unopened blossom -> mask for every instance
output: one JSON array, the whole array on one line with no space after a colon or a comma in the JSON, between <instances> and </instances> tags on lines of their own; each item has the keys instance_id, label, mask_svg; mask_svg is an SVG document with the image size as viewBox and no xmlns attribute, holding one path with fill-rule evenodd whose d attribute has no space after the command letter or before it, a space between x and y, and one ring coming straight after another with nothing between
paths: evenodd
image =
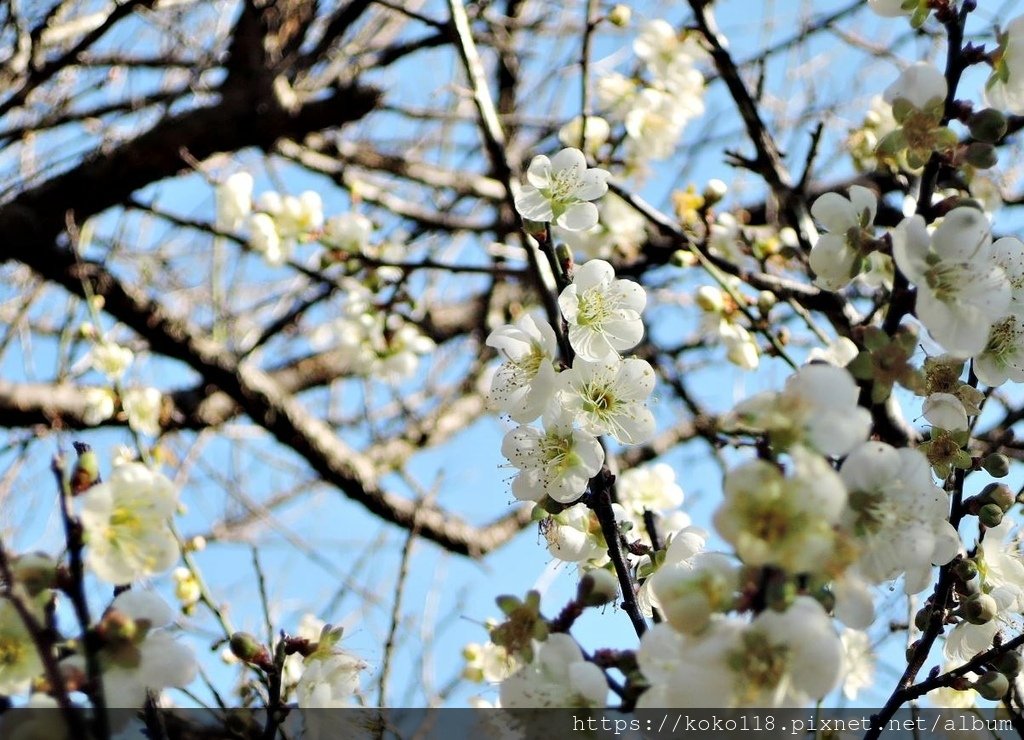
<instances>
[{"instance_id":1,"label":"unopened blossom","mask_svg":"<svg viewBox=\"0 0 1024 740\"><path fill-rule=\"evenodd\" d=\"M527 423L540 416L554 391L556 384L556 373L554 363L559 351L556 337L552 328L544 319L537 319L529 314L524 314L512 325L505 325L491 332L487 339L487 345L496 349L504 361L494 374L489 395L491 403L499 409L508 413L513 420L519 423Z\"/></svg>"},{"instance_id":2,"label":"unopened blossom","mask_svg":"<svg viewBox=\"0 0 1024 740\"><path fill-rule=\"evenodd\" d=\"M793 451L795 465L787 477L776 466L761 460L752 461L730 471L725 477L724 498L714 517L715 526L724 539L731 544L742 561L751 566L772 565L794 574L820 572L830 566L833 557L840 553L840 535L835 531L847 504L847 491L839 476L823 457L798 448Z\"/></svg>"},{"instance_id":3,"label":"unopened blossom","mask_svg":"<svg viewBox=\"0 0 1024 740\"><path fill-rule=\"evenodd\" d=\"M108 388L90 387L83 390L84 405L82 420L88 426L96 426L113 416L115 409L115 396Z\"/></svg>"},{"instance_id":4,"label":"unopened blossom","mask_svg":"<svg viewBox=\"0 0 1024 740\"><path fill-rule=\"evenodd\" d=\"M503 681L500 690L501 706L506 709L537 708L580 708L605 706L608 690L608 686L603 671L592 663L584 659L582 652L573 638L566 634L552 634L535 648L533 661Z\"/></svg>"},{"instance_id":5,"label":"unopened blossom","mask_svg":"<svg viewBox=\"0 0 1024 740\"><path fill-rule=\"evenodd\" d=\"M1007 23L1004 29L996 34L1000 45L994 55L993 71L986 85L985 96L990 106L1005 111L1016 114L1024 113L1024 16L1018 16Z\"/></svg>"},{"instance_id":6,"label":"unopened blossom","mask_svg":"<svg viewBox=\"0 0 1024 740\"><path fill-rule=\"evenodd\" d=\"M640 285L629 280L615 279L614 269L607 261L594 259L586 262L574 272L572 283L562 291L558 301L562 314L568 325L568 339L573 349L581 359L594 362L604 361L634 347L643 336L643 323L640 315L646 304L646 293Z\"/></svg>"},{"instance_id":7,"label":"unopened blossom","mask_svg":"<svg viewBox=\"0 0 1024 740\"><path fill-rule=\"evenodd\" d=\"M512 493L520 501L541 501L546 495L561 503L571 503L582 496L590 479L599 471L604 461L604 451L594 434L573 428L570 417L564 414L544 418L544 430L528 426L519 426L505 434L502 445L502 454L520 471L512 484Z\"/></svg>"},{"instance_id":8,"label":"unopened blossom","mask_svg":"<svg viewBox=\"0 0 1024 740\"><path fill-rule=\"evenodd\" d=\"M42 673L43 666L34 642L20 615L9 601L3 600L0 604L0 695L11 695L27 689L31 680Z\"/></svg>"},{"instance_id":9,"label":"unopened blossom","mask_svg":"<svg viewBox=\"0 0 1024 740\"><path fill-rule=\"evenodd\" d=\"M128 348L106 340L95 343L89 352L89 356L92 367L112 381L117 381L122 377L134 358L133 352Z\"/></svg>"},{"instance_id":10,"label":"unopened blossom","mask_svg":"<svg viewBox=\"0 0 1024 740\"><path fill-rule=\"evenodd\" d=\"M116 467L107 480L91 487L78 498L81 504L81 520L87 534L86 563L101 580L115 584L125 584L166 570L173 566L179 555L178 545L169 525L177 507L178 495L172 483L163 475L139 463L126 463Z\"/></svg>"},{"instance_id":11,"label":"unopened blossom","mask_svg":"<svg viewBox=\"0 0 1024 740\"><path fill-rule=\"evenodd\" d=\"M949 507L948 495L934 484L927 459L917 449L894 448L884 443L868 441L852 451L841 466L840 475L848 493L847 509L842 516L843 526L860 545L856 569L871 583L881 583L905 574L904 589L910 595L926 587L930 578L932 566L945 564L957 554L960 542L957 532L948 521Z\"/></svg>"},{"instance_id":12,"label":"unopened blossom","mask_svg":"<svg viewBox=\"0 0 1024 740\"><path fill-rule=\"evenodd\" d=\"M874 242L872 227L877 208L877 198L872 190L855 185L850 188L848 199L836 193L825 193L812 204L812 216L824 226L828 233L822 234L812 248L809 257L809 262L816 275L816 284L829 290L839 290L861 271L864 258Z\"/></svg>"},{"instance_id":13,"label":"unopened blossom","mask_svg":"<svg viewBox=\"0 0 1024 740\"><path fill-rule=\"evenodd\" d=\"M871 423L870 412L858 406L859 388L845 369L823 364L803 366L788 379L784 391L761 393L740 403L731 413L728 424L746 430L767 433L776 451L782 451L801 444L826 455L844 455L867 438Z\"/></svg>"},{"instance_id":14,"label":"unopened blossom","mask_svg":"<svg viewBox=\"0 0 1024 740\"><path fill-rule=\"evenodd\" d=\"M784 612L764 610L748 624L732 617L715 620L699 635L679 634L667 623L657 624L643 635L637 655L639 666L650 686L637 703L637 709L698 707L798 707L826 696L842 677L842 644L828 616L816 601L806 596L798 596Z\"/></svg>"},{"instance_id":15,"label":"unopened blossom","mask_svg":"<svg viewBox=\"0 0 1024 740\"><path fill-rule=\"evenodd\" d=\"M631 468L621 473L616 480L616 491L620 502L632 513L642 515L644 511L656 511L672 509L682 505L684 495L683 491L676 481L676 474L672 467L664 463L656 463Z\"/></svg>"},{"instance_id":16,"label":"unopened blossom","mask_svg":"<svg viewBox=\"0 0 1024 740\"><path fill-rule=\"evenodd\" d=\"M985 350L991 326L1003 315L1011 301L1011 287L1004 270L996 261L987 218L981 211L970 207L959 207L947 214L933 234L929 234L923 218L917 215L903 220L893 233L893 251L897 266L917 288L916 315L932 335L948 352L961 357L971 357Z\"/></svg>"},{"instance_id":17,"label":"unopened blossom","mask_svg":"<svg viewBox=\"0 0 1024 740\"><path fill-rule=\"evenodd\" d=\"M552 158L542 155L535 156L527 171L528 184L523 187L515 199L516 209L524 219L540 222L553 222L566 229L577 231L589 229L598 222L598 209L592 202L607 192L608 171L597 168L588 168L584 154L576 148L565 148Z\"/></svg>"},{"instance_id":18,"label":"unopened blossom","mask_svg":"<svg viewBox=\"0 0 1024 740\"><path fill-rule=\"evenodd\" d=\"M151 436L158 436L161 430L161 415L163 396L159 389L151 387L135 388L126 390L122 398L122 404L130 427L136 431Z\"/></svg>"},{"instance_id":19,"label":"unopened blossom","mask_svg":"<svg viewBox=\"0 0 1024 740\"><path fill-rule=\"evenodd\" d=\"M140 708L146 702L147 692L159 693L164 688L187 686L197 675L198 665L192 650L186 645L176 640L171 632L165 629L173 620L173 612L154 592L132 589L119 594L111 604L108 614L117 613L134 622L134 627L119 634L113 643L107 645L100 655L103 665L103 687L108 706L118 708Z\"/></svg>"},{"instance_id":20,"label":"unopened blossom","mask_svg":"<svg viewBox=\"0 0 1024 740\"><path fill-rule=\"evenodd\" d=\"M218 229L224 231L232 231L240 227L247 216L251 213L254 182L252 176L246 172L237 172L228 177L224 182L218 185L215 192L216 210L216 224Z\"/></svg>"},{"instance_id":21,"label":"unopened blossom","mask_svg":"<svg viewBox=\"0 0 1024 740\"><path fill-rule=\"evenodd\" d=\"M623 444L641 444L653 438L656 422L645 402L652 392L655 381L654 371L647 361L632 358L623 360L616 356L611 360L600 363L588 362L578 358L573 363L572 369L561 372L563 385L558 397L562 407L588 432L593 435L610 434Z\"/></svg>"}]
</instances>

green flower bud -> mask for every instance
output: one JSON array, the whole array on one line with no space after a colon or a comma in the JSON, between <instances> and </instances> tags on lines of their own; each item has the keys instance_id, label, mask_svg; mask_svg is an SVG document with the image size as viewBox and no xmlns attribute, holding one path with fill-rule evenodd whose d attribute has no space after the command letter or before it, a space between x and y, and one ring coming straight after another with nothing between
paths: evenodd
<instances>
[{"instance_id":1,"label":"green flower bud","mask_svg":"<svg viewBox=\"0 0 1024 740\"><path fill-rule=\"evenodd\" d=\"M77 495L86 491L100 480L99 461L97 456L88 445L81 443L74 443L75 448L78 453L78 458L71 474L71 489L73 494Z\"/></svg>"},{"instance_id":2,"label":"green flower bud","mask_svg":"<svg viewBox=\"0 0 1024 740\"><path fill-rule=\"evenodd\" d=\"M978 574L978 567L975 561L971 559L960 559L953 565L953 573L957 579L964 582L968 582L974 579Z\"/></svg>"},{"instance_id":3,"label":"green flower bud","mask_svg":"<svg viewBox=\"0 0 1024 740\"><path fill-rule=\"evenodd\" d=\"M978 498L985 503L994 504L998 506L1005 512L1014 504L1016 498L1012 491L1004 484L991 483L987 485L982 491Z\"/></svg>"},{"instance_id":4,"label":"green flower bud","mask_svg":"<svg viewBox=\"0 0 1024 740\"><path fill-rule=\"evenodd\" d=\"M1009 688L1009 682L1006 676L995 670L986 672L971 686L984 698L990 700L998 700L1005 696Z\"/></svg>"},{"instance_id":5,"label":"green flower bud","mask_svg":"<svg viewBox=\"0 0 1024 740\"><path fill-rule=\"evenodd\" d=\"M57 572L57 563L48 555L40 553L31 553L18 557L12 564L12 573L16 581L22 585L31 596L36 596L46 589L51 588L56 580Z\"/></svg>"},{"instance_id":6,"label":"green flower bud","mask_svg":"<svg viewBox=\"0 0 1024 740\"><path fill-rule=\"evenodd\" d=\"M615 575L602 568L596 568L586 572L579 583L577 591L577 600L589 607L597 607L614 601L618 594L618 585Z\"/></svg>"},{"instance_id":7,"label":"green flower bud","mask_svg":"<svg viewBox=\"0 0 1024 740\"><path fill-rule=\"evenodd\" d=\"M1008 457L1000 453L992 453L985 458L982 462L983 469L995 478L1002 478L1009 474L1010 461Z\"/></svg>"},{"instance_id":8,"label":"green flower bud","mask_svg":"<svg viewBox=\"0 0 1024 740\"><path fill-rule=\"evenodd\" d=\"M1003 113L995 109L987 108L973 114L968 121L968 127L972 136L979 141L994 144L998 142L1007 132L1007 119Z\"/></svg>"},{"instance_id":9,"label":"green flower bud","mask_svg":"<svg viewBox=\"0 0 1024 740\"><path fill-rule=\"evenodd\" d=\"M969 623L977 625L985 624L991 621L998 613L998 605L994 598L987 594L981 593L971 595L963 602L961 611L964 617Z\"/></svg>"},{"instance_id":10,"label":"green flower bud","mask_svg":"<svg viewBox=\"0 0 1024 740\"><path fill-rule=\"evenodd\" d=\"M758 293L757 302L757 307L762 315L767 315L777 301L775 294L770 291L762 291Z\"/></svg>"},{"instance_id":11,"label":"green flower bud","mask_svg":"<svg viewBox=\"0 0 1024 740\"><path fill-rule=\"evenodd\" d=\"M973 142L966 147L964 154L964 159L973 166L979 169L988 169L995 166L998 162L998 155L995 147L991 144L980 142Z\"/></svg>"},{"instance_id":12,"label":"green flower bud","mask_svg":"<svg viewBox=\"0 0 1024 740\"><path fill-rule=\"evenodd\" d=\"M232 653L241 661L258 666L269 665L271 661L269 652L254 635L244 632L236 632L230 637L229 645Z\"/></svg>"},{"instance_id":13,"label":"green flower bud","mask_svg":"<svg viewBox=\"0 0 1024 740\"><path fill-rule=\"evenodd\" d=\"M1011 677L1017 676L1024 668L1024 658L1019 651L1014 650L999 655L992 660L992 666L1002 674Z\"/></svg>"},{"instance_id":14,"label":"green flower bud","mask_svg":"<svg viewBox=\"0 0 1024 740\"><path fill-rule=\"evenodd\" d=\"M989 528L998 526L1002 520L1004 512L1002 508L996 504L991 503L983 505L978 513L979 521L985 526Z\"/></svg>"},{"instance_id":15,"label":"green flower bud","mask_svg":"<svg viewBox=\"0 0 1024 740\"><path fill-rule=\"evenodd\" d=\"M932 616L932 610L928 607L924 607L915 614L914 622L915 626L919 631L924 632L927 628Z\"/></svg>"}]
</instances>

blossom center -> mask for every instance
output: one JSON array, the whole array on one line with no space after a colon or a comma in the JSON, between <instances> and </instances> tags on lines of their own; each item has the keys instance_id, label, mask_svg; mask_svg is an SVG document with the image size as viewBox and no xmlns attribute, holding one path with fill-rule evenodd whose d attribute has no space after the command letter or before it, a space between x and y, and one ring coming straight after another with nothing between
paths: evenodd
<instances>
[{"instance_id":1,"label":"blossom center","mask_svg":"<svg viewBox=\"0 0 1024 740\"><path fill-rule=\"evenodd\" d=\"M0 666L7 666L11 667L16 666L22 662L26 653L27 647L24 641L8 636L0 636Z\"/></svg>"},{"instance_id":2,"label":"blossom center","mask_svg":"<svg viewBox=\"0 0 1024 740\"><path fill-rule=\"evenodd\" d=\"M573 165L562 170L552 173L550 181L550 186L548 195L553 200L563 204L567 204L576 200L575 193L579 186L579 175L578 166Z\"/></svg>"},{"instance_id":3,"label":"blossom center","mask_svg":"<svg viewBox=\"0 0 1024 740\"><path fill-rule=\"evenodd\" d=\"M790 655L790 648L784 644L774 645L763 635L754 630L744 634L741 639L741 646L730 654L728 660L730 668L743 679L740 690L748 700L757 699L760 691L777 687L785 677Z\"/></svg>"},{"instance_id":4,"label":"blossom center","mask_svg":"<svg viewBox=\"0 0 1024 740\"><path fill-rule=\"evenodd\" d=\"M559 477L578 464L579 460L574 451L573 439L569 436L554 435L550 434L543 439L541 453L546 467L557 477Z\"/></svg>"}]
</instances>

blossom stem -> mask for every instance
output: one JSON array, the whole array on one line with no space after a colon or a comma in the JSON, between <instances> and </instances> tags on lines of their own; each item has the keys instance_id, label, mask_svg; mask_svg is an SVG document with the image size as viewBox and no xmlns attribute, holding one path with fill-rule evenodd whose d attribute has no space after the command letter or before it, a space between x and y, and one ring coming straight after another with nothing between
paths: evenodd
<instances>
[{"instance_id":1,"label":"blossom stem","mask_svg":"<svg viewBox=\"0 0 1024 740\"><path fill-rule=\"evenodd\" d=\"M632 623L638 638L646 632L648 627L638 604L632 578L624 558L619 540L619 535L612 506L612 492L615 479L606 464L589 483L590 493L587 505L595 512L608 548L608 554L614 565L623 599L623 606Z\"/></svg>"},{"instance_id":2,"label":"blossom stem","mask_svg":"<svg viewBox=\"0 0 1024 740\"><path fill-rule=\"evenodd\" d=\"M72 494L66 477L63 456L59 454L52 459L51 469L56 479L67 548L70 576L69 582L64 589L71 602L82 633L82 645L89 684L89 696L94 709L93 729L96 737L102 740L111 737L101 668L98 653L97 636L90 627L91 619L84 588L84 562L82 556L84 541L82 523L73 515L71 503ZM79 457L89 451L88 445L75 444Z\"/></svg>"}]
</instances>

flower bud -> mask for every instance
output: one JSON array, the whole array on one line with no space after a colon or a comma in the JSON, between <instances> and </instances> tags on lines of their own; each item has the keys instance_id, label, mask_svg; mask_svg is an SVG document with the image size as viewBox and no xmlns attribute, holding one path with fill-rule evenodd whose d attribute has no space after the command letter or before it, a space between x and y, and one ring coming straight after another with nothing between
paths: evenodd
<instances>
[{"instance_id":1,"label":"flower bud","mask_svg":"<svg viewBox=\"0 0 1024 740\"><path fill-rule=\"evenodd\" d=\"M111 609L103 616L96 629L105 643L131 643L136 636L138 629L136 621L119 610Z\"/></svg>"},{"instance_id":2,"label":"flower bud","mask_svg":"<svg viewBox=\"0 0 1024 740\"><path fill-rule=\"evenodd\" d=\"M1006 133L1008 123L1005 115L997 109L987 108L972 114L967 124L972 136L979 141L995 145Z\"/></svg>"},{"instance_id":3,"label":"flower bud","mask_svg":"<svg viewBox=\"0 0 1024 740\"><path fill-rule=\"evenodd\" d=\"M914 624L918 631L922 632L926 631L932 615L932 611L930 607L924 607L916 612L914 620Z\"/></svg>"},{"instance_id":4,"label":"flower bud","mask_svg":"<svg viewBox=\"0 0 1024 740\"><path fill-rule=\"evenodd\" d=\"M965 161L979 169L988 169L995 166L998 162L998 155L995 147L991 144L980 142L973 142L967 146L964 155Z\"/></svg>"},{"instance_id":5,"label":"flower bud","mask_svg":"<svg viewBox=\"0 0 1024 740\"><path fill-rule=\"evenodd\" d=\"M256 637L249 633L243 632L236 632L231 635L229 645L232 653L238 658L244 662L258 666L269 665L271 661L269 652L266 647L262 645Z\"/></svg>"},{"instance_id":6,"label":"flower bud","mask_svg":"<svg viewBox=\"0 0 1024 740\"><path fill-rule=\"evenodd\" d=\"M607 17L608 21L617 27L624 28L628 26L631 20L632 11L629 6L622 4L616 4L609 12Z\"/></svg>"},{"instance_id":7,"label":"flower bud","mask_svg":"<svg viewBox=\"0 0 1024 740\"><path fill-rule=\"evenodd\" d=\"M777 303L777 298L773 292L767 290L759 292L757 299L757 307L762 315L767 315L771 309Z\"/></svg>"},{"instance_id":8,"label":"flower bud","mask_svg":"<svg viewBox=\"0 0 1024 740\"><path fill-rule=\"evenodd\" d=\"M77 495L84 492L100 480L98 456L87 445L80 443L75 444L78 454L78 458L71 474L71 489L73 494Z\"/></svg>"},{"instance_id":9,"label":"flower bud","mask_svg":"<svg viewBox=\"0 0 1024 740\"><path fill-rule=\"evenodd\" d=\"M1021 673L1024 668L1024 657L1018 650L1013 650L996 656L991 662L994 668L1007 677L1014 677Z\"/></svg>"},{"instance_id":10,"label":"flower bud","mask_svg":"<svg viewBox=\"0 0 1024 740\"><path fill-rule=\"evenodd\" d=\"M586 572L581 579L577 591L577 600L589 607L597 607L614 601L618 594L618 585L615 575L602 568L596 568Z\"/></svg>"},{"instance_id":11,"label":"flower bud","mask_svg":"<svg viewBox=\"0 0 1024 740\"><path fill-rule=\"evenodd\" d=\"M1009 688L1009 682L1006 676L997 671L991 670L981 676L972 686L983 698L990 700L998 700L1005 696Z\"/></svg>"},{"instance_id":12,"label":"flower bud","mask_svg":"<svg viewBox=\"0 0 1024 740\"><path fill-rule=\"evenodd\" d=\"M555 245L555 255L558 262L566 271L570 271L572 269L574 261L572 251L566 244L560 242Z\"/></svg>"},{"instance_id":13,"label":"flower bud","mask_svg":"<svg viewBox=\"0 0 1024 740\"><path fill-rule=\"evenodd\" d=\"M12 564L12 573L15 580L22 585L31 596L35 596L53 585L57 574L57 563L48 555L41 553L31 553L18 557Z\"/></svg>"},{"instance_id":14,"label":"flower bud","mask_svg":"<svg viewBox=\"0 0 1024 740\"><path fill-rule=\"evenodd\" d=\"M1009 472L1010 462L1008 457L1000 453L993 453L984 458L982 465L983 469L995 478L1001 478L1006 476Z\"/></svg>"},{"instance_id":15,"label":"flower bud","mask_svg":"<svg viewBox=\"0 0 1024 740\"><path fill-rule=\"evenodd\" d=\"M982 502L997 505L1005 512L1014 504L1016 498L1012 491L1004 484L991 483L987 485L982 491L979 497Z\"/></svg>"},{"instance_id":16,"label":"flower bud","mask_svg":"<svg viewBox=\"0 0 1024 740\"><path fill-rule=\"evenodd\" d=\"M953 573L957 579L964 582L969 582L978 576L978 569L977 564L974 560L965 558L956 561L953 567Z\"/></svg>"},{"instance_id":17,"label":"flower bud","mask_svg":"<svg viewBox=\"0 0 1024 740\"><path fill-rule=\"evenodd\" d=\"M728 187L726 183L719 179L711 179L706 185L702 194L706 205L709 207L721 201L728 194Z\"/></svg>"},{"instance_id":18,"label":"flower bud","mask_svg":"<svg viewBox=\"0 0 1024 740\"><path fill-rule=\"evenodd\" d=\"M712 286L702 286L697 290L695 301L699 308L708 313L721 313L724 308L724 302L721 290Z\"/></svg>"},{"instance_id":19,"label":"flower bud","mask_svg":"<svg viewBox=\"0 0 1024 740\"><path fill-rule=\"evenodd\" d=\"M969 623L977 625L985 624L991 621L998 614L998 604L992 596L982 593L970 595L963 603L961 611L964 617Z\"/></svg>"},{"instance_id":20,"label":"flower bud","mask_svg":"<svg viewBox=\"0 0 1024 740\"><path fill-rule=\"evenodd\" d=\"M986 527L990 528L998 526L1002 520L1004 512L1002 508L996 504L987 504L982 506L978 513L979 521Z\"/></svg>"}]
</instances>

